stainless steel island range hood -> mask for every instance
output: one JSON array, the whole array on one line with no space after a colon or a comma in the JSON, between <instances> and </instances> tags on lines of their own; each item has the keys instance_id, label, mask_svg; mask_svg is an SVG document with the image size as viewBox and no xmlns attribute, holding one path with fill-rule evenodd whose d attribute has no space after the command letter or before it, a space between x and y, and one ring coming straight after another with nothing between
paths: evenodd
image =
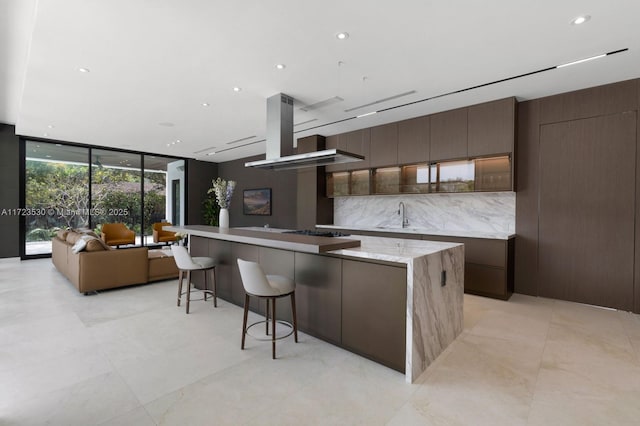
<instances>
[{"instance_id":1,"label":"stainless steel island range hood","mask_svg":"<svg viewBox=\"0 0 640 426\"><path fill-rule=\"evenodd\" d=\"M251 167L275 170L284 170L360 161L365 158L361 155L355 154L336 149L330 149L300 154L291 155L293 151L293 97L280 93L267 98L267 115L266 156L265 160L254 161L245 163L245 167Z\"/></svg>"}]
</instances>

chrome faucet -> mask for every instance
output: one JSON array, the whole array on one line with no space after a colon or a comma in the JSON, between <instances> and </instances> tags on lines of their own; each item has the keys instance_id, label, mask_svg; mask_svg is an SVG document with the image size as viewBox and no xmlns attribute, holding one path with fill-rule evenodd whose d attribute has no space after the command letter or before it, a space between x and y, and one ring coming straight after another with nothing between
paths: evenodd
<instances>
[{"instance_id":1,"label":"chrome faucet","mask_svg":"<svg viewBox=\"0 0 640 426\"><path fill-rule=\"evenodd\" d=\"M404 228L408 226L409 225L409 221L406 217L406 207L403 201L399 202L399 208L397 212L402 218L402 228Z\"/></svg>"}]
</instances>

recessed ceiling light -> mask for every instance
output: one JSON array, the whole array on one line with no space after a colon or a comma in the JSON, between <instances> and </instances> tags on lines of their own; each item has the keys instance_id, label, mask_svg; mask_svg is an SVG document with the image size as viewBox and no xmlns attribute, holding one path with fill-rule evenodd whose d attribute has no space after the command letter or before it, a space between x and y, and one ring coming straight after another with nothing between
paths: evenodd
<instances>
[{"instance_id":1,"label":"recessed ceiling light","mask_svg":"<svg viewBox=\"0 0 640 426\"><path fill-rule=\"evenodd\" d=\"M591 19L590 15L582 15L573 19L571 22L572 25L579 25L584 23L590 20Z\"/></svg>"},{"instance_id":2,"label":"recessed ceiling light","mask_svg":"<svg viewBox=\"0 0 640 426\"><path fill-rule=\"evenodd\" d=\"M205 102L203 102L202 105L204 107L209 107L210 105L209 103Z\"/></svg>"},{"instance_id":3,"label":"recessed ceiling light","mask_svg":"<svg viewBox=\"0 0 640 426\"><path fill-rule=\"evenodd\" d=\"M79 68L79 72L84 73L88 73L91 71L87 68Z\"/></svg>"},{"instance_id":4,"label":"recessed ceiling light","mask_svg":"<svg viewBox=\"0 0 640 426\"><path fill-rule=\"evenodd\" d=\"M47 127L50 129L52 129L56 126L52 125L49 125Z\"/></svg>"},{"instance_id":5,"label":"recessed ceiling light","mask_svg":"<svg viewBox=\"0 0 640 426\"><path fill-rule=\"evenodd\" d=\"M178 139L177 138L176 143L181 143L181 141L182 140Z\"/></svg>"},{"instance_id":6,"label":"recessed ceiling light","mask_svg":"<svg viewBox=\"0 0 640 426\"><path fill-rule=\"evenodd\" d=\"M284 64L277 64L276 67L277 69L282 70L286 68L286 65Z\"/></svg>"},{"instance_id":7,"label":"recessed ceiling light","mask_svg":"<svg viewBox=\"0 0 640 426\"><path fill-rule=\"evenodd\" d=\"M239 92L243 89L241 87L235 86L237 87L233 87L233 91L235 92Z\"/></svg>"},{"instance_id":8,"label":"recessed ceiling light","mask_svg":"<svg viewBox=\"0 0 640 426\"><path fill-rule=\"evenodd\" d=\"M172 145L169 143L167 143L166 146L169 147Z\"/></svg>"},{"instance_id":9,"label":"recessed ceiling light","mask_svg":"<svg viewBox=\"0 0 640 426\"><path fill-rule=\"evenodd\" d=\"M217 153L215 152L211 152L206 154L208 156L214 155Z\"/></svg>"},{"instance_id":10,"label":"recessed ceiling light","mask_svg":"<svg viewBox=\"0 0 640 426\"><path fill-rule=\"evenodd\" d=\"M168 122L162 122L158 123L159 126L168 127L173 127L174 125L174 123Z\"/></svg>"},{"instance_id":11,"label":"recessed ceiling light","mask_svg":"<svg viewBox=\"0 0 640 426\"><path fill-rule=\"evenodd\" d=\"M56 144L54 145L60 147L63 145L61 144Z\"/></svg>"},{"instance_id":12,"label":"recessed ceiling light","mask_svg":"<svg viewBox=\"0 0 640 426\"><path fill-rule=\"evenodd\" d=\"M51 158L51 155L46 155L46 158Z\"/></svg>"},{"instance_id":13,"label":"recessed ceiling light","mask_svg":"<svg viewBox=\"0 0 640 426\"><path fill-rule=\"evenodd\" d=\"M48 137L49 136L48 133L44 133L43 135L44 137Z\"/></svg>"},{"instance_id":14,"label":"recessed ceiling light","mask_svg":"<svg viewBox=\"0 0 640 426\"><path fill-rule=\"evenodd\" d=\"M337 34L336 33L336 38L340 40L344 40L348 38L349 38L349 34L346 32L341 32Z\"/></svg>"}]
</instances>

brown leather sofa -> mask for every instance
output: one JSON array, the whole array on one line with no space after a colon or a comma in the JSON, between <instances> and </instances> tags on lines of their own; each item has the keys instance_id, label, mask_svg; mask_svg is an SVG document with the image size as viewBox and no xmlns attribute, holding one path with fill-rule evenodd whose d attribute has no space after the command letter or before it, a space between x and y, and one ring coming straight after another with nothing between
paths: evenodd
<instances>
[{"instance_id":1,"label":"brown leather sofa","mask_svg":"<svg viewBox=\"0 0 640 426\"><path fill-rule=\"evenodd\" d=\"M131 244L135 244L135 232L128 229L124 223L106 223L101 226L102 239L105 243L111 246L117 246Z\"/></svg>"},{"instance_id":2,"label":"brown leather sofa","mask_svg":"<svg viewBox=\"0 0 640 426\"><path fill-rule=\"evenodd\" d=\"M177 278L178 274L178 269L169 250L150 250L146 247L138 247L122 249L112 249L89 232L61 231L52 238L52 261L55 267L74 284L78 291L84 293L136 284L141 284L164 279ZM74 252L74 247L83 238L87 241L83 251Z\"/></svg>"},{"instance_id":3,"label":"brown leather sofa","mask_svg":"<svg viewBox=\"0 0 640 426\"><path fill-rule=\"evenodd\" d=\"M168 222L159 222L152 225L153 233L153 239L154 243L159 243L163 242L168 244L170 242L176 242L176 237L175 232L167 231L163 230L163 226L171 226L172 224Z\"/></svg>"}]
</instances>

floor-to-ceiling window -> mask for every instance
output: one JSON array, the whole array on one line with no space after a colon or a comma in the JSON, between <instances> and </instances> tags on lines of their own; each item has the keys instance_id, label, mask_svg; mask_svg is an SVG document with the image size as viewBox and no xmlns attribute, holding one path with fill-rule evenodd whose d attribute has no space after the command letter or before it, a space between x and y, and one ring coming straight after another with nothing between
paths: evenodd
<instances>
[{"instance_id":1,"label":"floor-to-ceiling window","mask_svg":"<svg viewBox=\"0 0 640 426\"><path fill-rule=\"evenodd\" d=\"M184 208L181 195L180 187L184 185L185 179L184 168L184 160L148 155L144 155L144 235L146 244L152 244L152 224L158 222L169 222L176 225L183 225L180 219L182 217L181 212ZM177 182L177 190L175 182Z\"/></svg>"},{"instance_id":2,"label":"floor-to-ceiling window","mask_svg":"<svg viewBox=\"0 0 640 426\"><path fill-rule=\"evenodd\" d=\"M141 244L140 236L142 235L142 162L141 155L101 149L92 149L91 156L92 169L91 188L91 205L93 210L92 221L98 228L104 223L123 223L136 234L136 244Z\"/></svg>"},{"instance_id":3,"label":"floor-to-ceiling window","mask_svg":"<svg viewBox=\"0 0 640 426\"><path fill-rule=\"evenodd\" d=\"M181 159L66 144L25 140L24 145L24 208L21 213L24 218L23 239L25 257L46 255L51 253L51 238L60 228L87 228L100 232L101 224L121 222L136 233L136 245L152 245L152 223L177 217L184 217L184 200L185 162ZM173 180L178 180L179 194L174 194Z\"/></svg>"},{"instance_id":4,"label":"floor-to-ceiling window","mask_svg":"<svg viewBox=\"0 0 640 426\"><path fill-rule=\"evenodd\" d=\"M27 141L25 145L25 207L21 215L25 221L24 237L26 255L35 255L51 253L51 237L60 228L77 228L89 226L89 181L88 148L40 142Z\"/></svg>"}]
</instances>

